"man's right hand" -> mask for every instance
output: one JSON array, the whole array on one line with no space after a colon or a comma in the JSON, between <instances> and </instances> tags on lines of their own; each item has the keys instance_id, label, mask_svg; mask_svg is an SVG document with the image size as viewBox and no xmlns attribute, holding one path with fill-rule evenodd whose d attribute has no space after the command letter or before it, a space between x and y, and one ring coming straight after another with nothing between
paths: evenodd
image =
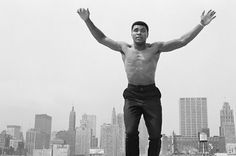
<instances>
[{"instance_id":1,"label":"man's right hand","mask_svg":"<svg viewBox=\"0 0 236 156\"><path fill-rule=\"evenodd\" d=\"M85 20L89 19L90 13L88 7L87 9L81 8L77 10L77 12L84 21L87 21Z\"/></svg>"}]
</instances>

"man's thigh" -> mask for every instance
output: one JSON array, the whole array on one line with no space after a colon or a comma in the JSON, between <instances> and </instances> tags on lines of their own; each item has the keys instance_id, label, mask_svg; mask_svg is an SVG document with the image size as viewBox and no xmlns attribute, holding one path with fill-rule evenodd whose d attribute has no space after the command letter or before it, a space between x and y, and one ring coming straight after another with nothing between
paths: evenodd
<instances>
[{"instance_id":1,"label":"man's thigh","mask_svg":"<svg viewBox=\"0 0 236 156\"><path fill-rule=\"evenodd\" d=\"M154 139L162 137L161 136L162 118L162 111L161 102L159 98L153 98L153 99L145 101L145 103L143 107L143 112L144 118L147 128L149 135L149 137Z\"/></svg>"},{"instance_id":2,"label":"man's thigh","mask_svg":"<svg viewBox=\"0 0 236 156\"><path fill-rule=\"evenodd\" d=\"M140 102L138 101L133 100L125 99L124 112L124 119L126 131L126 133L130 134L131 133L138 133L138 127L142 113L142 110L140 106Z\"/></svg>"}]
</instances>

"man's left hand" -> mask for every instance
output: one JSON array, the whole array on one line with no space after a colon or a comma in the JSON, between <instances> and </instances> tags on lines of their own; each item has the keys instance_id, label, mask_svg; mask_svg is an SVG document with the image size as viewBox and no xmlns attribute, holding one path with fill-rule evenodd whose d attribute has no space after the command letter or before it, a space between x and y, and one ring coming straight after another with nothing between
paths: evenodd
<instances>
[{"instance_id":1,"label":"man's left hand","mask_svg":"<svg viewBox=\"0 0 236 156\"><path fill-rule=\"evenodd\" d=\"M206 15L204 10L201 16L201 24L204 26L208 25L216 16L215 15L216 12L213 10L209 10Z\"/></svg>"}]
</instances>

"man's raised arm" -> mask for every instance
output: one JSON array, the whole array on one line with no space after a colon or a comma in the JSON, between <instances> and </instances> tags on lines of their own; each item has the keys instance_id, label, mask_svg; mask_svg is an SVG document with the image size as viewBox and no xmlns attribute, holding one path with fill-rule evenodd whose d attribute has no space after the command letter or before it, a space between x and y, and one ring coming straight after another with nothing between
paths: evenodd
<instances>
[{"instance_id":1,"label":"man's raised arm","mask_svg":"<svg viewBox=\"0 0 236 156\"><path fill-rule=\"evenodd\" d=\"M176 39L166 42L161 42L157 43L159 48L159 51L162 52L166 52L174 50L182 47L186 45L196 37L204 27L210 23L216 16L215 15L215 14L217 12L210 10L206 15L204 10L201 16L201 19L200 24L198 24L195 28L178 39Z\"/></svg>"},{"instance_id":2,"label":"man's raised arm","mask_svg":"<svg viewBox=\"0 0 236 156\"><path fill-rule=\"evenodd\" d=\"M89 29L94 38L100 43L116 51L122 52L123 54L122 50L122 47L120 42L117 42L105 36L105 34L94 25L90 18L90 13L88 9L81 8L77 10L77 12L84 21Z\"/></svg>"}]
</instances>

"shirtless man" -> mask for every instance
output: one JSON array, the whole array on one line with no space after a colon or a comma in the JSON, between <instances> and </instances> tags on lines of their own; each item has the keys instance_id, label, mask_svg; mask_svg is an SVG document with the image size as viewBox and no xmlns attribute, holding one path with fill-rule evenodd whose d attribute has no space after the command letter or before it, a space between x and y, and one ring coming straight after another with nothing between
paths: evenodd
<instances>
[{"instance_id":1,"label":"shirtless man","mask_svg":"<svg viewBox=\"0 0 236 156\"><path fill-rule=\"evenodd\" d=\"M146 43L149 31L148 25L142 21L138 21L133 24L131 28L131 33L133 41L133 44L127 44L129 43L115 41L109 38L100 30L94 25L90 18L90 13L88 9L80 8L77 11L81 18L83 19L94 38L100 43L112 49L121 53L128 81L128 87L124 90L123 95L125 100L124 109L124 117L126 137L126 156L139 156L139 146L138 127L141 115L143 115L149 136L149 141L148 156L158 156L161 148L161 135L162 117L161 94L155 83L155 76L156 66L161 52L168 52L182 47L186 45L196 37L204 27L210 23L215 17L215 11L210 10L205 15L205 10L201 15L200 23L189 32L177 39L165 42Z\"/></svg>"}]
</instances>

